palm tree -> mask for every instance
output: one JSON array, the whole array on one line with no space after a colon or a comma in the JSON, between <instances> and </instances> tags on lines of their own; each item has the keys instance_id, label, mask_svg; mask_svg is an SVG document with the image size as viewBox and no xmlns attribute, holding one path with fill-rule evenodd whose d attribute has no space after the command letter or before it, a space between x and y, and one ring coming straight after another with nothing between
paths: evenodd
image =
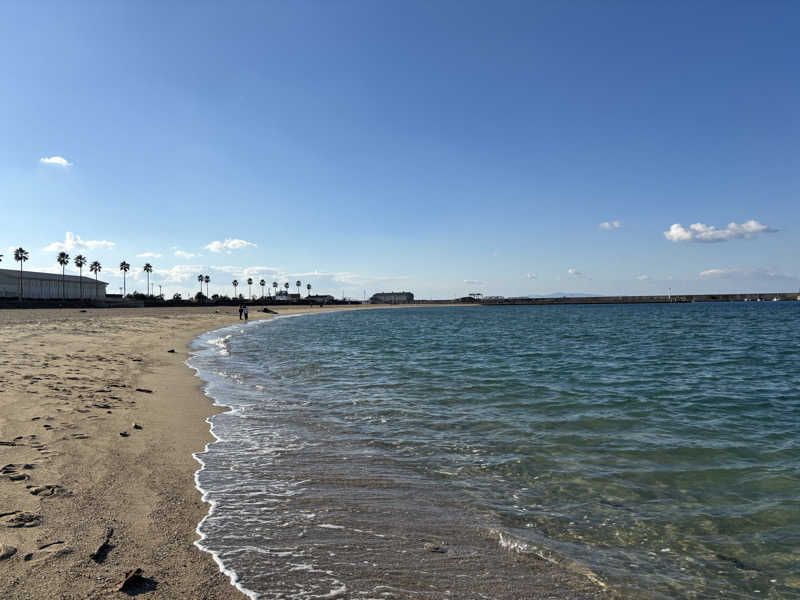
<instances>
[{"instance_id":1,"label":"palm tree","mask_svg":"<svg viewBox=\"0 0 800 600\"><path fill-rule=\"evenodd\" d=\"M301 285L302 285L300 280L297 280L295 284L298 290L298 298L300 295L300 291Z\"/></svg>"},{"instance_id":2,"label":"palm tree","mask_svg":"<svg viewBox=\"0 0 800 600\"><path fill-rule=\"evenodd\" d=\"M233 279L232 284L234 288L234 298L238 298L237 293L237 289L239 284L238 280Z\"/></svg>"},{"instance_id":3,"label":"palm tree","mask_svg":"<svg viewBox=\"0 0 800 600\"><path fill-rule=\"evenodd\" d=\"M248 296L252 301L252 295L251 288L253 281L253 279L248 277L247 282L249 290Z\"/></svg>"},{"instance_id":4,"label":"palm tree","mask_svg":"<svg viewBox=\"0 0 800 600\"><path fill-rule=\"evenodd\" d=\"M204 277L204 281L206 284L206 288L207 294L206 292L206 297L209 297L209 288L208 288L210 281L210 277L209 275L205 275Z\"/></svg>"},{"instance_id":5,"label":"palm tree","mask_svg":"<svg viewBox=\"0 0 800 600\"><path fill-rule=\"evenodd\" d=\"M261 279L259 283L262 288L262 299L263 299L265 295L264 290L266 283L267 282L263 279ZM0 258L2 258L1 255Z\"/></svg>"},{"instance_id":6,"label":"palm tree","mask_svg":"<svg viewBox=\"0 0 800 600\"><path fill-rule=\"evenodd\" d=\"M62 300L66 299L65 298L65 277L64 273L65 267L69 262L69 254L63 251L58 253L57 261L62 267Z\"/></svg>"},{"instance_id":7,"label":"palm tree","mask_svg":"<svg viewBox=\"0 0 800 600\"><path fill-rule=\"evenodd\" d=\"M74 264L79 268L80 278L80 298L82 301L82 267L86 264L87 260L85 256L78 254L74 259Z\"/></svg>"},{"instance_id":8,"label":"palm tree","mask_svg":"<svg viewBox=\"0 0 800 600\"><path fill-rule=\"evenodd\" d=\"M153 269L152 265L150 263L146 263L143 267L143 271L146 273L147 277L147 294L150 295L150 289L149 276Z\"/></svg>"},{"instance_id":9,"label":"palm tree","mask_svg":"<svg viewBox=\"0 0 800 600\"><path fill-rule=\"evenodd\" d=\"M290 284L288 281L284 284L284 288L285 286L287 296L286 299L288 302L288 290L290 286Z\"/></svg>"},{"instance_id":10,"label":"palm tree","mask_svg":"<svg viewBox=\"0 0 800 600\"><path fill-rule=\"evenodd\" d=\"M306 286L308 291L307 296L308 297L310 296L310 292L312 288L312 286L309 282Z\"/></svg>"},{"instance_id":11,"label":"palm tree","mask_svg":"<svg viewBox=\"0 0 800 600\"><path fill-rule=\"evenodd\" d=\"M97 279L99 273L102 269L100 262L96 261L93 261L90 266L90 272L94 272L96 279L96 298L98 294L98 289L99 287Z\"/></svg>"},{"instance_id":12,"label":"palm tree","mask_svg":"<svg viewBox=\"0 0 800 600\"><path fill-rule=\"evenodd\" d=\"M21 247L14 250L14 260L20 263L19 291L19 299L21 303L23 296L23 292L22 273L23 263L28 260L30 254L26 250Z\"/></svg>"},{"instance_id":13,"label":"palm tree","mask_svg":"<svg viewBox=\"0 0 800 600\"><path fill-rule=\"evenodd\" d=\"M200 293L202 296L202 287L204 280L204 276L201 274L197 276L197 279L200 284Z\"/></svg>"},{"instance_id":14,"label":"palm tree","mask_svg":"<svg viewBox=\"0 0 800 600\"><path fill-rule=\"evenodd\" d=\"M273 281L272 284L272 286L275 290L275 295L277 296L278 281Z\"/></svg>"},{"instance_id":15,"label":"palm tree","mask_svg":"<svg viewBox=\"0 0 800 600\"><path fill-rule=\"evenodd\" d=\"M130 268L130 264L123 260L120 264L120 269L123 273L123 299L126 294L126 274Z\"/></svg>"}]
</instances>

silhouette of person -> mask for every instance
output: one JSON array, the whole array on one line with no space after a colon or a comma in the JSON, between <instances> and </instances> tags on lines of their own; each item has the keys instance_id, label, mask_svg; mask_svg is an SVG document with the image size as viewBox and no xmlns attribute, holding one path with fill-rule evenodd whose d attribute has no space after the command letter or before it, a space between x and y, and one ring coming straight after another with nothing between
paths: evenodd
<instances>
[{"instance_id":1,"label":"silhouette of person","mask_svg":"<svg viewBox=\"0 0 800 600\"><path fill-rule=\"evenodd\" d=\"M239 318L241 321L243 317L243 313L244 307L240 303L239 308Z\"/></svg>"},{"instance_id":2,"label":"silhouette of person","mask_svg":"<svg viewBox=\"0 0 800 600\"><path fill-rule=\"evenodd\" d=\"M248 307L245 305L243 309L244 319L246 321L248 320L248 316L249 310L248 312Z\"/></svg>"}]
</instances>

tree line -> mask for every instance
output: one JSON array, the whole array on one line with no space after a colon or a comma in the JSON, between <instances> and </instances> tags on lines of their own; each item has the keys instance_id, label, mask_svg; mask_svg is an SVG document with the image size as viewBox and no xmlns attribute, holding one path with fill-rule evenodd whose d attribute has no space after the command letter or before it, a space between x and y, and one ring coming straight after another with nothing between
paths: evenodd
<instances>
[{"instance_id":1,"label":"tree line","mask_svg":"<svg viewBox=\"0 0 800 600\"><path fill-rule=\"evenodd\" d=\"M90 272L94 273L97 284L99 274L102 270L102 266L100 262L96 260L90 263L83 254L79 254L73 258L73 263L79 270L80 275L79 282L79 294L81 299L83 299L82 287L83 281L82 270L88 263ZM13 256L15 261L19 263L19 299L22 300L23 292L23 263L29 259L29 252L23 248L20 247L14 250ZM62 250L57 256L56 261L62 268L61 278L62 282L62 300L65 299L65 268L70 262L70 255ZM124 291L126 283L125 275L130 269L130 264L123 260L120 264L120 269L123 273ZM151 273L153 268L150 263L146 263L142 269L148 274L148 293L149 291L149 273ZM0 254L0 263L5 255Z\"/></svg>"},{"instance_id":2,"label":"tree line","mask_svg":"<svg viewBox=\"0 0 800 600\"><path fill-rule=\"evenodd\" d=\"M83 299L82 285L83 283L82 270L88 263L90 272L94 273L97 283L99 273L103 270L100 262L96 260L90 263L83 254L79 254L72 259L73 264L79 269L79 297ZM14 260L19 263L19 299L21 302L23 295L23 263L29 259L29 253L24 248L20 247L14 250ZM62 285L62 300L65 299L65 268L70 264L70 255L62 250L55 259L62 269L61 277ZM196 277L200 285L200 291L197 298L203 299L203 283L207 284L205 298L209 297L208 288L211 279L210 275L201 274ZM118 266L123 275L123 297L127 295L126 284L126 276L132 266L124 259ZM153 266L148 262L143 265L142 269L147 277L147 295L151 296L150 291L150 275L153 271ZM241 295L237 294L239 281L235 279L231 282L234 290L233 298L244 299ZM252 291L253 279L249 277L246 281L248 286L248 296L253 300ZM263 278L258 282L262 289L262 298L266 297L264 293L267 282ZM272 287L277 298L279 285L278 281L272 281ZM306 283L307 296L311 295L312 283ZM287 295L291 284L287 281L283 284ZM301 281L297 280L295 284L298 290L297 294L300 295ZM176 294L173 299L180 299L180 294ZM4 255L0 254L0 263ZM267 287L267 295L271 296Z\"/></svg>"}]
</instances>

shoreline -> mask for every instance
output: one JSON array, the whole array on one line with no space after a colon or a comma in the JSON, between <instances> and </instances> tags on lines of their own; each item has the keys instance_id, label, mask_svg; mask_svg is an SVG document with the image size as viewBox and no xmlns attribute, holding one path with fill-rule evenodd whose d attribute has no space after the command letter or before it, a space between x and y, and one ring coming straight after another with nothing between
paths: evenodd
<instances>
[{"instance_id":1,"label":"shoreline","mask_svg":"<svg viewBox=\"0 0 800 600\"><path fill-rule=\"evenodd\" d=\"M198 527L211 511L196 484L199 460L194 456L216 441L210 427L210 417L229 410L204 393L205 382L186 361L191 357L190 344L204 333L240 324L235 307L176 308L7 310L0 310L0 339L10 351L0 358L0 443L0 533L0 598L60 597L115 598L127 572L141 568L143 573L126 587L126 594L146 593L148 598L178 598L239 599L248 597L233 584L211 552L200 549ZM371 306L277 311L278 315L251 311L252 321L316 312L411 307L415 306ZM567 590L550 590L557 597L572 597Z\"/></svg>"},{"instance_id":2,"label":"shoreline","mask_svg":"<svg viewBox=\"0 0 800 600\"><path fill-rule=\"evenodd\" d=\"M5 575L0 581L0 598L62 597L100 598L115 595L127 572L141 567L142 576L125 589L144 592L151 598L244 598L219 570L211 555L195 547L196 527L209 510L193 483L198 464L192 455L214 440L205 419L220 411L201 390L202 381L184 364L189 356L188 345L202 333L240 322L235 309L181 307L176 309L57 309L0 311L0 339L8 350L0 359L0 515L0 567ZM252 321L271 318L272 314L252 311Z\"/></svg>"},{"instance_id":3,"label":"shoreline","mask_svg":"<svg viewBox=\"0 0 800 600\"><path fill-rule=\"evenodd\" d=\"M353 533L370 534L375 538L390 538L404 545L410 543L407 550L400 550L401 555L407 552L416 553L417 549L414 542L424 538L448 539L450 550L446 561L452 564L441 575L441 582L429 572L423 578L422 574L435 564L423 558L418 567L423 570L418 572L424 581L414 585L397 562L399 548L390 546L379 550L373 547L368 554L373 566L365 572L349 569L342 562L338 565L346 571L346 578L337 581L333 572L327 570L328 565L315 566L310 557L296 558L308 570L329 575L337 585L321 597L349 597L351 584L375 577L377 572L382 573L379 587L386 590L387 597L422 597L428 599L447 597L451 594L478 593L478 597L487 597L478 591L486 592L485 586L477 582L466 589L458 579L475 568L486 569L494 581L493 593L502 592L496 597L511 600L538 598L581 600L592 598L616 598L621 597L585 565L569 559L558 560L550 553L532 552L515 542L510 542L503 531L492 526L488 529L469 527L475 522L464 512L458 510L445 517L441 514L442 524L431 530L424 531L414 527L403 529L402 534L395 528L389 536L385 530L380 534L368 529L352 528ZM240 571L236 562L224 564L221 555L225 551L213 546L219 539L212 537L212 546L208 548L201 543L208 537L201 533L203 523L213 515L218 503L210 499L220 495L220 490L212 486L208 489L203 488L200 481L200 473L211 465L211 470L220 472L219 455L208 464L198 455L194 456L202 466L195 474L196 486L213 505L208 514L197 526L200 537L194 544L206 552L210 553L233 585L249 598L257 598L264 588L250 587L254 572ZM206 452L217 442L230 442L237 439L217 435L213 430L216 417L245 410L234 401L227 403L224 391L217 390L216 396L204 392L214 405L224 409L207 418L216 441L206 445ZM219 338L225 340L238 332L234 326L207 332L197 339L206 342L192 352L193 356L209 353L216 355ZM217 364L193 365L186 361L205 385L212 384L212 390L219 386L213 384L214 374L220 369L228 371L227 367ZM345 535L342 539L328 542L338 549L336 555L344 556L347 547L363 545L364 540L358 541ZM292 540L288 537L268 537L269 544L276 544L281 548L291 546ZM386 493L392 476L386 474L375 474L380 482L375 484ZM263 567L274 573L280 572L281 566L266 558ZM300 479L318 482L325 477L304 472ZM326 508L316 507L323 513L334 512L339 502L335 501ZM347 530L347 526L324 524L316 526L333 530ZM313 537L307 541L314 548L326 544ZM395 596L390 590L399 591L407 587L408 596ZM234 468L235 462L222 467L221 473ZM318 512L309 505L302 504L307 511ZM403 519L394 522L394 527L403 526ZM303 523L301 536L306 539L307 532ZM427 593L411 588L429 588ZM358 515L363 513L346 502ZM253 540L254 547L260 547L260 542ZM474 562L477 556L483 557L479 563ZM381 510L377 505L367 510ZM354 481L360 492L365 491ZM309 494L315 497L320 491ZM219 498L226 505L227 499ZM249 485L258 485L250 480ZM461 569L468 569L460 575ZM230 516L231 512L222 512Z\"/></svg>"}]
</instances>

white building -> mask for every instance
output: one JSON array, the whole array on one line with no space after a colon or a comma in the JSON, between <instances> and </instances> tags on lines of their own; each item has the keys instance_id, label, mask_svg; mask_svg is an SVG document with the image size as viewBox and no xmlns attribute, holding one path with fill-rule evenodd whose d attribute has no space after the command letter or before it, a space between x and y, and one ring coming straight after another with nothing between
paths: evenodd
<instances>
[{"instance_id":1,"label":"white building","mask_svg":"<svg viewBox=\"0 0 800 600\"><path fill-rule=\"evenodd\" d=\"M62 276L58 274L24 271L9 269L0 269L0 298L18 298L21 278L23 298L34 299L77 299L81 298L101 300L105 300L107 282L97 281L93 278L70 275L64 275L62 288Z\"/></svg>"}]
</instances>

